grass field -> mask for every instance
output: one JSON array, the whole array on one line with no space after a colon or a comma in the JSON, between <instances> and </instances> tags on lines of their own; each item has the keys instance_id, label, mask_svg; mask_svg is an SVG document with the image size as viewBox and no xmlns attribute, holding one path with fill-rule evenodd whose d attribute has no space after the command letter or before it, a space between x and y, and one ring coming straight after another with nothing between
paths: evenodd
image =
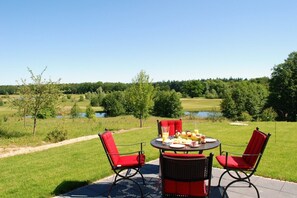
<instances>
[{"instance_id":1,"label":"grass field","mask_svg":"<svg viewBox=\"0 0 297 198\"><path fill-rule=\"evenodd\" d=\"M95 139L70 145L54 148L44 151L0 159L0 197L50 197L70 190L102 178L112 173L100 142L99 139ZM183 130L192 130L198 127L200 132L208 136L219 139L222 143L223 149L237 153L242 153L250 137L253 130L258 127L265 132L271 132L272 136L268 145L256 174L266 177L290 181L297 182L297 172L295 171L297 159L291 155L297 152L296 142L297 136L296 130L297 126L297 122L251 122L246 126L236 126L230 125L228 121L214 122L198 119L190 119L183 116ZM93 120L89 120L85 118L73 119L54 119L39 120L36 137L32 137L32 120L28 119L25 128L23 121L17 117L10 117L6 121L0 121L0 147L4 148L22 146L34 146L44 144L43 140L48 132L57 127L64 127L68 132L68 138L71 138L100 133L106 128L115 131L122 129L138 128L140 122L132 116L122 116L114 118L97 118ZM157 129L156 120L162 118L156 117L151 117L144 122L144 128L135 130L130 132L115 134L116 143L130 143L142 141L147 142L144 148L147 161L158 158L158 150L150 146L150 142L157 134ZM243 147L227 147L226 144L232 144L243 145ZM217 155L220 149L214 149L204 153L213 152ZM195 104L200 108L208 104L202 105ZM210 101L214 104L219 104L218 100L217 102ZM216 160L214 166L218 167Z\"/></svg>"},{"instance_id":2,"label":"grass field","mask_svg":"<svg viewBox=\"0 0 297 198\"><path fill-rule=\"evenodd\" d=\"M181 100L184 111L220 111L220 107L221 99L214 99L196 98L182 98Z\"/></svg>"}]
</instances>

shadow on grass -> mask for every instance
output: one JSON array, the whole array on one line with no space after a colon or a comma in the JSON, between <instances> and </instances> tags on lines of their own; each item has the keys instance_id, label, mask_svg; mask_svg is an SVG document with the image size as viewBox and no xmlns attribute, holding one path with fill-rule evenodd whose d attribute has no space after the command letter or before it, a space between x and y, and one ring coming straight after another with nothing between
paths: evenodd
<instances>
[{"instance_id":1,"label":"shadow on grass","mask_svg":"<svg viewBox=\"0 0 297 198\"><path fill-rule=\"evenodd\" d=\"M26 136L26 134L18 131L9 131L2 128L0 128L0 138L10 139L11 138L17 138L21 137Z\"/></svg>"},{"instance_id":2,"label":"shadow on grass","mask_svg":"<svg viewBox=\"0 0 297 198\"><path fill-rule=\"evenodd\" d=\"M56 187L52 193L54 195L58 195L63 194L70 191L89 184L91 183L88 181L64 181L62 182Z\"/></svg>"}]
</instances>

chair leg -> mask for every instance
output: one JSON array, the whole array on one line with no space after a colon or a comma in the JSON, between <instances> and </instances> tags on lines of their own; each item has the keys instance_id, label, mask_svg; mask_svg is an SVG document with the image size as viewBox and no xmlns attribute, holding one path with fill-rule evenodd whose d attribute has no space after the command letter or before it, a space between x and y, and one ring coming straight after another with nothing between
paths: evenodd
<instances>
[{"instance_id":1,"label":"chair leg","mask_svg":"<svg viewBox=\"0 0 297 198\"><path fill-rule=\"evenodd\" d=\"M224 198L226 194L226 192L229 187L235 183L240 182L245 182L249 184L249 187L254 187L255 191L256 189L257 197L260 198L260 196L259 192L257 188L254 184L249 181L244 180L235 180L231 182L224 188L224 191L222 197ZM247 179L249 180L249 178Z\"/></svg>"},{"instance_id":2,"label":"chair leg","mask_svg":"<svg viewBox=\"0 0 297 198\"><path fill-rule=\"evenodd\" d=\"M219 188L220 186L220 184L223 177L228 171L229 170L225 170L221 175L219 179L218 186Z\"/></svg>"},{"instance_id":3,"label":"chair leg","mask_svg":"<svg viewBox=\"0 0 297 198\"><path fill-rule=\"evenodd\" d=\"M114 180L114 181L110 187L108 193L108 197L111 197L110 194L112 190L112 189L119 181L123 180L127 180L131 181L137 185L140 191L141 195L142 198L144 197L143 192L141 187L137 182L132 179L128 178L122 178L124 177L120 178L116 180Z\"/></svg>"}]
</instances>

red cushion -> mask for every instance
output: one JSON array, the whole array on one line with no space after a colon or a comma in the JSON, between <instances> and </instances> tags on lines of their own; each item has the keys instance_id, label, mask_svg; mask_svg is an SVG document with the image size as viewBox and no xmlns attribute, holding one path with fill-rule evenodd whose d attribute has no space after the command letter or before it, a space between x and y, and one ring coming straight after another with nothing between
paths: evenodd
<instances>
[{"instance_id":1,"label":"red cushion","mask_svg":"<svg viewBox=\"0 0 297 198\"><path fill-rule=\"evenodd\" d=\"M161 128L163 126L168 126L170 127L169 131L169 135L172 136L177 132L175 131L182 132L182 120L162 120L161 122L160 120L160 124Z\"/></svg>"},{"instance_id":2,"label":"red cushion","mask_svg":"<svg viewBox=\"0 0 297 198\"><path fill-rule=\"evenodd\" d=\"M206 186L204 181L190 182L183 182L166 179L165 179L163 184L164 186L164 193L167 194L174 194L190 196L205 196L207 195Z\"/></svg>"},{"instance_id":3,"label":"red cushion","mask_svg":"<svg viewBox=\"0 0 297 198\"><path fill-rule=\"evenodd\" d=\"M115 144L115 141L114 140L111 132L106 132L102 134L102 137L105 147L106 145L107 151L111 157L111 159L114 165L117 164L120 157L118 150Z\"/></svg>"},{"instance_id":4,"label":"red cushion","mask_svg":"<svg viewBox=\"0 0 297 198\"><path fill-rule=\"evenodd\" d=\"M141 154L140 156L140 164L139 162L139 156L137 155L121 156L120 157L116 164L115 165L115 166L120 167L129 167L133 166L135 167L139 166L139 163L141 166L145 164L145 155Z\"/></svg>"},{"instance_id":5,"label":"red cushion","mask_svg":"<svg viewBox=\"0 0 297 198\"><path fill-rule=\"evenodd\" d=\"M164 190L165 194L174 194L192 196L206 196L207 194L205 183L204 181L188 182L184 182L176 181L168 179L164 179ZM204 158L205 156L206 155L200 154L196 154L170 153L164 153L163 155L165 156L179 158Z\"/></svg>"},{"instance_id":6,"label":"red cushion","mask_svg":"<svg viewBox=\"0 0 297 198\"><path fill-rule=\"evenodd\" d=\"M230 168L239 169L243 169L248 170L246 169L251 169L253 166L249 164L241 157L228 156L227 161L227 165L226 162L226 156L220 155L222 156L216 156L216 158L220 165L226 168L226 167Z\"/></svg>"},{"instance_id":7,"label":"red cushion","mask_svg":"<svg viewBox=\"0 0 297 198\"><path fill-rule=\"evenodd\" d=\"M266 135L256 130L254 130L253 134L250 140L244 153L245 154L254 154L258 155L261 151L264 145L265 141L267 137ZM257 160L258 156L243 156L244 160L248 163L252 165L254 165Z\"/></svg>"}]
</instances>

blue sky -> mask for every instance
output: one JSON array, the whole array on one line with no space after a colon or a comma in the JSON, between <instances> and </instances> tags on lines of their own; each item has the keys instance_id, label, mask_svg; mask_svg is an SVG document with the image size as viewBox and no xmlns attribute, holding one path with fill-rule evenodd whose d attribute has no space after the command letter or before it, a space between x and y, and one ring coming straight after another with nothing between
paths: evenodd
<instances>
[{"instance_id":1,"label":"blue sky","mask_svg":"<svg viewBox=\"0 0 297 198\"><path fill-rule=\"evenodd\" d=\"M274 66L283 62L289 54L297 49L297 27L296 23L297 15L297 0L251 0L247 1L231 0L217 1L209 0L75 0L0 0L0 74L0 85L12 85L24 78L30 81L30 75L27 68L33 69L34 74L39 74L47 67L43 77L55 81L61 78L61 83L101 82L130 82L143 69L153 81L182 80L218 78L253 78L265 76L269 77Z\"/></svg>"}]
</instances>

